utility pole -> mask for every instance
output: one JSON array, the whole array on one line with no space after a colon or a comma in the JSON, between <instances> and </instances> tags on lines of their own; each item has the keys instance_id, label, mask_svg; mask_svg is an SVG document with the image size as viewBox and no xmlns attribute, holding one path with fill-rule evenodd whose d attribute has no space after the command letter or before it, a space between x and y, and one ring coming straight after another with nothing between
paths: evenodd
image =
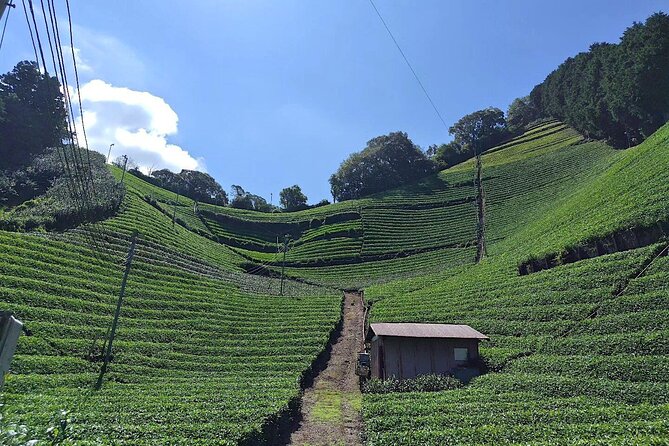
<instances>
[{"instance_id":1,"label":"utility pole","mask_svg":"<svg viewBox=\"0 0 669 446\"><path fill-rule=\"evenodd\" d=\"M16 5L12 3L11 2L11 1L0 0L0 19L2 19L7 7L14 8L16 7Z\"/></svg>"},{"instance_id":2,"label":"utility pole","mask_svg":"<svg viewBox=\"0 0 669 446\"><path fill-rule=\"evenodd\" d=\"M123 184L124 180L124 178L126 170L128 158L127 155L123 155L124 162L122 176L121 180L121 184Z\"/></svg>"},{"instance_id":3,"label":"utility pole","mask_svg":"<svg viewBox=\"0 0 669 446\"><path fill-rule=\"evenodd\" d=\"M115 144L113 143L109 145L108 155L107 159L107 163L110 163L110 157L112 148Z\"/></svg>"},{"instance_id":4,"label":"utility pole","mask_svg":"<svg viewBox=\"0 0 669 446\"><path fill-rule=\"evenodd\" d=\"M173 216L172 220L173 228L175 227L175 222L176 216L177 206L179 202L179 194L175 192L176 196L176 199L173 210Z\"/></svg>"},{"instance_id":5,"label":"utility pole","mask_svg":"<svg viewBox=\"0 0 669 446\"><path fill-rule=\"evenodd\" d=\"M487 251L485 239L485 197L482 182L482 161L480 152L475 145L476 164L475 185L477 189L477 195L476 199L477 203L477 220L478 218L477 227L477 244L476 263L478 263L487 255Z\"/></svg>"},{"instance_id":6,"label":"utility pole","mask_svg":"<svg viewBox=\"0 0 669 446\"><path fill-rule=\"evenodd\" d=\"M125 268L118 300L112 324L109 338L104 355L104 361L97 381L95 386L95 390L99 390L102 385L102 381L110 360L112 351L112 346L115 335L126 288L127 279L131 269L132 260L135 253L136 242L138 234L136 229L131 236L131 242L127 257L125 264Z\"/></svg>"},{"instance_id":7,"label":"utility pole","mask_svg":"<svg viewBox=\"0 0 669 446\"><path fill-rule=\"evenodd\" d=\"M281 276L280 293L283 296L284 285L285 275L284 276L285 270L285 265L287 249L288 241L288 235L287 233L284 237L283 255L282 268Z\"/></svg>"}]
</instances>

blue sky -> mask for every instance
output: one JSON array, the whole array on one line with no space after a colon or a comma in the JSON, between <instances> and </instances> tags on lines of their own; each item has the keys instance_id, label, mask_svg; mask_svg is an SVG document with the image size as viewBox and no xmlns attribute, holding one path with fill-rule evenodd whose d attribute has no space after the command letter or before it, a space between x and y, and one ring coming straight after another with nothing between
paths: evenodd
<instances>
[{"instance_id":1,"label":"blue sky","mask_svg":"<svg viewBox=\"0 0 669 446\"><path fill-rule=\"evenodd\" d=\"M71 0L75 42L82 79L86 126L90 133L91 147L104 153L113 141L115 156L126 152L145 167L196 168L208 171L228 190L232 183L277 202L279 189L298 183L312 202L330 197L328 177L350 153L361 149L374 136L402 129L422 148L451 140L367 0L194 0L190 2ZM565 58L586 50L592 42L616 42L626 27L658 11L668 11L666 0L602 0L547 2L528 1L375 0L378 7L449 126L463 115L491 105L505 109L515 97L525 95ZM0 58L0 70L5 73L18 61L34 57L20 3L12 13ZM62 20L65 0L55 0Z\"/></svg>"}]
</instances>

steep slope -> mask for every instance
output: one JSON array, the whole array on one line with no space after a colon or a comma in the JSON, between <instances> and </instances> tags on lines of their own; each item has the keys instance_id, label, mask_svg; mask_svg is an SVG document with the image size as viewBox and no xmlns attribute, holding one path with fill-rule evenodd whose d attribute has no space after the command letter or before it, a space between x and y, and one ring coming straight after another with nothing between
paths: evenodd
<instances>
[{"instance_id":1,"label":"steep slope","mask_svg":"<svg viewBox=\"0 0 669 446\"><path fill-rule=\"evenodd\" d=\"M44 235L0 233L0 243L3 254L0 264L0 292L3 308L14 312L25 324L32 335L22 336L4 392L6 420L27 424L31 430L31 438L47 439L46 428L59 410L69 410L74 420L68 427L67 438L77 444L256 444L273 438L282 420L298 407L301 381L325 347L340 317L341 294L289 281L284 296L278 296L279 285L276 280L245 274L236 266L237 256L222 246L172 223L167 217L140 198L130 178L122 212L105 223L62 234ZM91 390L101 366L102 346L114 313L130 232L140 230L140 240L133 262L114 346L113 359L100 391Z\"/></svg>"},{"instance_id":2,"label":"steep slope","mask_svg":"<svg viewBox=\"0 0 669 446\"><path fill-rule=\"evenodd\" d=\"M376 321L426 321L470 324L492 338L482 351L491 373L477 379L466 389L448 392L365 397L363 406L369 444L443 444L447 443L508 444L595 444L657 444L669 437L669 380L669 274L666 239L659 238L648 246L584 260L519 277L516 266L529 258L558 253L631 227L647 228L669 219L669 124L641 145L626 151L615 152L598 143L585 143L542 154L546 147L518 158L502 149L484 157L488 196L497 197L489 208L492 238L492 254L484 263L459 270L457 274L422 282L416 280L372 287L367 294L375 303L370 317ZM559 184L550 186L551 175L562 177Z\"/></svg>"},{"instance_id":3,"label":"steep slope","mask_svg":"<svg viewBox=\"0 0 669 446\"><path fill-rule=\"evenodd\" d=\"M422 275L472 263L475 259L477 216L476 208L475 165L470 161L408 186L356 200L304 211L285 214L265 214L207 205L199 205L199 216L218 241L231 247L250 262L247 269L262 266L259 272L277 275L283 262L283 244L285 235L290 236L285 269L288 276L342 288L358 288L411 276ZM616 151L600 143L580 144L582 137L560 122L550 122L536 127L520 137L492 150L486 155L483 181L487 197L489 246L513 231L519 217L530 221L552 202L541 202L545 194L565 194L574 188L578 188L584 178L603 166ZM519 177L518 171L527 171L528 175Z\"/></svg>"},{"instance_id":4,"label":"steep slope","mask_svg":"<svg viewBox=\"0 0 669 446\"><path fill-rule=\"evenodd\" d=\"M373 320L468 323L492 338L481 350L490 372L463 389L447 392L364 396L363 411L368 444L572 444L582 442L653 444L669 438L669 360L669 270L662 231L669 218L669 124L637 148L619 152L599 142L589 142L561 123L550 121L484 154L483 160L488 258L475 266L477 218L473 160L408 186L365 198L293 213L264 214L197 203L125 174L126 195L119 215L104 222L61 233L37 234L0 233L0 301L26 323L33 336L22 336L4 394L7 420L28 424L41 439L57 410L71 410L74 418L67 435L77 444L257 444L270 441L296 408L301 382L324 349L341 318L341 289L364 287ZM101 346L111 324L130 236L137 229L140 235L121 315L113 362L100 392L90 390L100 369ZM590 249L614 233L660 227L653 236L625 251ZM520 275L519 266L540 259L552 259L543 271ZM285 270L289 278L279 296L284 236L288 235ZM582 250L587 254L566 262L569 253Z\"/></svg>"}]
</instances>

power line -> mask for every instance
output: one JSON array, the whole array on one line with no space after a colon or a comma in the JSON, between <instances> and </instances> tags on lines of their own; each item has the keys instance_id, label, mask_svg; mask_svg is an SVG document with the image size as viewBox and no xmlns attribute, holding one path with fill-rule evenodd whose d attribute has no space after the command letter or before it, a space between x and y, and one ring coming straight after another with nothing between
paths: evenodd
<instances>
[{"instance_id":1,"label":"power line","mask_svg":"<svg viewBox=\"0 0 669 446\"><path fill-rule=\"evenodd\" d=\"M5 33L7 26L8 21L11 10L16 6L10 3L7 3L7 5L8 9L6 14L2 32L2 35L0 39L0 51L2 48L2 46L4 42ZM4 1L5 0L0 0L0 1Z\"/></svg>"},{"instance_id":2,"label":"power line","mask_svg":"<svg viewBox=\"0 0 669 446\"><path fill-rule=\"evenodd\" d=\"M389 35L403 58L432 107L437 115L439 119L447 130L449 128L428 92L421 81L417 73L414 69L392 32L375 4L373 0L369 0L369 2L375 11Z\"/></svg>"},{"instance_id":3,"label":"power line","mask_svg":"<svg viewBox=\"0 0 669 446\"><path fill-rule=\"evenodd\" d=\"M34 50L35 60L37 64L39 70L39 59L37 54L37 50L33 33L32 26L31 26L26 5L25 0L22 0L24 14L28 28L32 44L33 50Z\"/></svg>"},{"instance_id":4,"label":"power line","mask_svg":"<svg viewBox=\"0 0 669 446\"><path fill-rule=\"evenodd\" d=\"M91 176L91 185L93 188L93 193L95 196L95 190L93 186L92 167L90 156L90 152L83 116L83 111L78 71L76 58L73 39L73 31L71 13L69 0L66 0L66 4L68 20L70 42L70 46L75 76L75 83L77 91L79 111L81 124L87 156L88 165Z\"/></svg>"}]
</instances>

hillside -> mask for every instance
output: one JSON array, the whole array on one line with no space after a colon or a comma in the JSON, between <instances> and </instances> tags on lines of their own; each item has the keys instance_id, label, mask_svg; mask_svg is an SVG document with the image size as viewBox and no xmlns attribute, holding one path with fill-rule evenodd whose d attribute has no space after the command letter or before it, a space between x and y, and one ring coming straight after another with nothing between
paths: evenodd
<instances>
[{"instance_id":1,"label":"hillside","mask_svg":"<svg viewBox=\"0 0 669 446\"><path fill-rule=\"evenodd\" d=\"M488 257L475 265L477 217L473 159L417 183L364 198L292 213L266 214L192 202L125 173L126 194L118 216L62 233L28 234L1 232L0 292L4 306L25 322L32 335L22 337L5 390L6 418L32 427L41 438L58 409L71 410L70 438L77 444L258 444L273 438L296 408L301 391L340 321L343 289L364 289L372 321L467 323L491 337L481 350L489 372L462 389L442 392L365 395L362 408L367 445L462 444L660 444L669 437L669 268L666 248L669 223L669 124L638 146L620 152L600 142L589 142L560 122L549 122L487 152L482 158ZM112 319L130 236L136 228L140 234L121 314L113 361L100 391L90 390L100 369L100 349ZM280 294L285 239L285 293Z\"/></svg>"}]
</instances>

